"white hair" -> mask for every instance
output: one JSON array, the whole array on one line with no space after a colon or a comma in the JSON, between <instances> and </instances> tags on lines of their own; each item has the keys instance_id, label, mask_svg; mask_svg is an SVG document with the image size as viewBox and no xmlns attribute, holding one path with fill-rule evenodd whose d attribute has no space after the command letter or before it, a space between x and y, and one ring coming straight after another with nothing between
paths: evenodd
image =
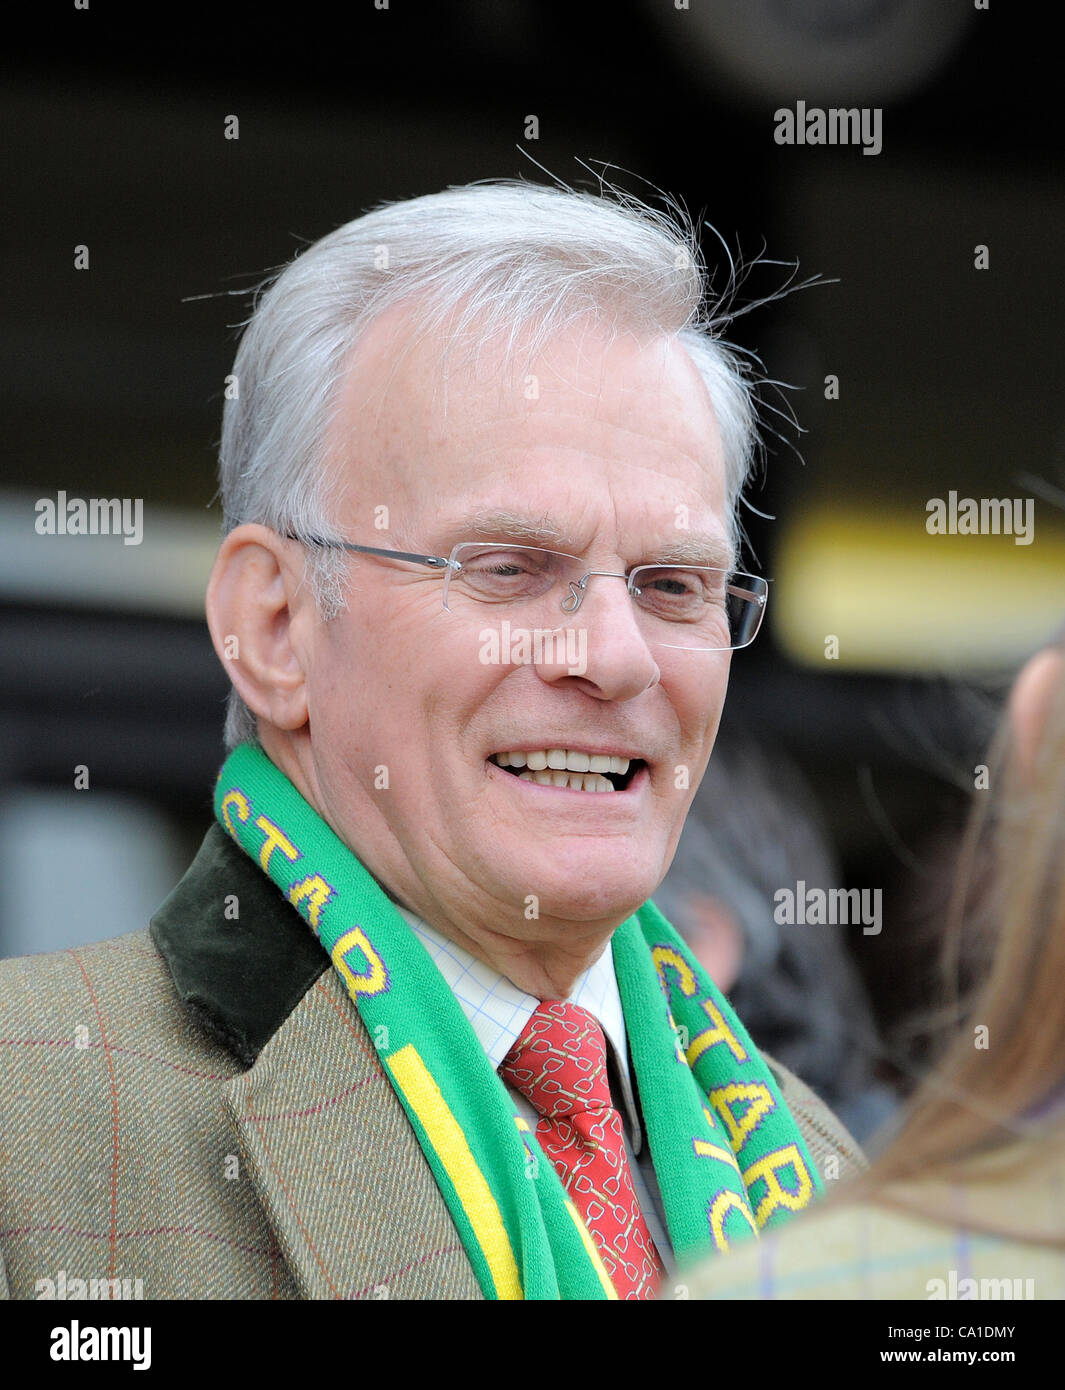
<instances>
[{"instance_id":1,"label":"white hair","mask_svg":"<svg viewBox=\"0 0 1065 1390\"><path fill-rule=\"evenodd\" d=\"M349 352L379 315L402 300L417 299L419 330L428 333L448 325L450 338L475 324L486 335L502 333L512 349L519 333L532 335L532 349L587 314L610 327L650 336L673 336L686 348L710 395L722 438L730 530L735 539L738 502L759 445L752 370L737 349L720 340L737 280L731 267L726 291L712 298L695 228L679 207L661 213L626 194L599 195L515 181L479 183L383 206L345 224L305 250L259 290L233 365L237 391L225 404L220 454L220 486L225 531L252 521L308 539L336 534L331 512L341 479L329 476L322 462L337 389ZM313 546L308 551L309 576L320 612L328 620L345 608L345 552ZM232 690L224 734L227 748L257 737L255 715Z\"/></svg>"}]
</instances>

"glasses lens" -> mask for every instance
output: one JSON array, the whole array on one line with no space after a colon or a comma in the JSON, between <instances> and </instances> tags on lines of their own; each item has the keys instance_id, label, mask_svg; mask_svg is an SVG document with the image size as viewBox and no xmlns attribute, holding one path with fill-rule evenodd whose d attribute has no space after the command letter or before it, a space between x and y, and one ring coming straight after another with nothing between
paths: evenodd
<instances>
[{"instance_id":1,"label":"glasses lens","mask_svg":"<svg viewBox=\"0 0 1065 1390\"><path fill-rule=\"evenodd\" d=\"M658 645L684 649L727 650L748 645L754 638L761 623L767 585L756 576L736 575L722 569L671 567L640 567L632 576L637 606L646 619L647 641Z\"/></svg>"},{"instance_id":2,"label":"glasses lens","mask_svg":"<svg viewBox=\"0 0 1065 1390\"><path fill-rule=\"evenodd\" d=\"M478 544L458 547L452 556L461 567L449 574L446 601L451 608L471 602L520 605L545 599L557 589L562 597L571 578L580 578L580 562L573 557L532 547ZM556 626L564 619L560 611Z\"/></svg>"},{"instance_id":3,"label":"glasses lens","mask_svg":"<svg viewBox=\"0 0 1065 1390\"><path fill-rule=\"evenodd\" d=\"M727 589L727 604L730 614L730 626L733 648L740 648L750 644L758 633L763 620L768 594L768 583L758 576L733 575Z\"/></svg>"},{"instance_id":4,"label":"glasses lens","mask_svg":"<svg viewBox=\"0 0 1065 1390\"><path fill-rule=\"evenodd\" d=\"M647 643L671 648L725 650L746 646L753 640L761 624L768 587L764 578L709 567L643 566L631 572L633 594ZM579 557L534 547L501 543L470 543L457 546L451 557L460 568L447 571L443 601L449 609L459 611L488 603L526 611L526 620L554 630L584 619L572 615L584 612L582 583L589 568Z\"/></svg>"}]
</instances>

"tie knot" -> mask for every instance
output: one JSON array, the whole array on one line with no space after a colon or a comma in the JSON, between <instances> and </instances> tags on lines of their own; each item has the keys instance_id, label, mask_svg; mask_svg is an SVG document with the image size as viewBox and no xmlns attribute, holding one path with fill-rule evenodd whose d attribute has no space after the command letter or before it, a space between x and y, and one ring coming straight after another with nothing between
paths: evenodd
<instances>
[{"instance_id":1,"label":"tie knot","mask_svg":"<svg viewBox=\"0 0 1065 1390\"><path fill-rule=\"evenodd\" d=\"M522 1094L543 1117L553 1119L610 1108L611 1103L606 1065L606 1045L603 1033L594 1017L580 1006L560 1001L544 1001L535 1009L522 1033L499 1068L501 1077Z\"/></svg>"}]
</instances>

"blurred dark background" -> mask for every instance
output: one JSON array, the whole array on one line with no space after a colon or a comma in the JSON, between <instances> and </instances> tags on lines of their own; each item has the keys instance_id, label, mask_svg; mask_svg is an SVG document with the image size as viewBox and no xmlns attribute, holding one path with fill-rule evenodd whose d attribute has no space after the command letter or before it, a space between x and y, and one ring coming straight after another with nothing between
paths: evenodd
<instances>
[{"instance_id":1,"label":"blurred dark background","mask_svg":"<svg viewBox=\"0 0 1065 1390\"><path fill-rule=\"evenodd\" d=\"M722 740L740 733L786 753L810 779L850 884L885 889L885 931L850 943L888 1031L925 963L919 903L935 905L1005 680L1065 612L1065 423L1060 386L1065 231L1055 40L1019 7L952 0L621 0L574 5L531 0L285 6L117 6L91 0L87 9L61 8L2 56L4 465L0 498L0 843L5 885L0 954L39 950L138 927L183 870L209 821L227 683L209 645L201 599L219 528L214 469L224 385L251 285L306 244L375 204L477 179L517 176L594 188L599 161L632 192L668 191L716 227L735 256L767 255L829 280L739 317L729 334L794 389L765 401L794 410L804 434L767 414L780 431L750 492L750 562L774 582L765 635L735 659ZM1021 547L1009 537L928 537L925 502L952 488L963 496L1035 499L1035 543ZM36 535L35 501L68 496L143 498L144 542ZM775 112L797 103L881 108L883 149L777 145ZM754 267L743 292L756 301L787 280L786 265ZM75 246L89 248L89 270L74 269ZM720 263L721 245L707 233L706 256ZM976 246L988 247L989 269L975 269ZM827 376L839 376L838 399L826 399Z\"/></svg>"}]
</instances>

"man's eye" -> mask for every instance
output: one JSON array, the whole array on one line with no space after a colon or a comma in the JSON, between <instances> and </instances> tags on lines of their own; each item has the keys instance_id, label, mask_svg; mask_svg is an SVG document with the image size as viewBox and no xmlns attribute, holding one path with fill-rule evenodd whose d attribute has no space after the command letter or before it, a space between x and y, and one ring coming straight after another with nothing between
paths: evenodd
<instances>
[{"instance_id":1,"label":"man's eye","mask_svg":"<svg viewBox=\"0 0 1065 1390\"><path fill-rule=\"evenodd\" d=\"M556 581L554 567L547 560L515 552L497 551L474 557L465 563L457 578L460 588L471 595L489 598L521 600L540 596L552 588Z\"/></svg>"},{"instance_id":2,"label":"man's eye","mask_svg":"<svg viewBox=\"0 0 1065 1390\"><path fill-rule=\"evenodd\" d=\"M680 578L672 576L658 578L652 582L652 587L662 594L680 596L697 592L696 585L688 578Z\"/></svg>"},{"instance_id":3,"label":"man's eye","mask_svg":"<svg viewBox=\"0 0 1065 1390\"><path fill-rule=\"evenodd\" d=\"M512 561L499 561L494 563L475 567L475 573L486 575L504 577L510 577L526 572L519 563Z\"/></svg>"}]
</instances>

